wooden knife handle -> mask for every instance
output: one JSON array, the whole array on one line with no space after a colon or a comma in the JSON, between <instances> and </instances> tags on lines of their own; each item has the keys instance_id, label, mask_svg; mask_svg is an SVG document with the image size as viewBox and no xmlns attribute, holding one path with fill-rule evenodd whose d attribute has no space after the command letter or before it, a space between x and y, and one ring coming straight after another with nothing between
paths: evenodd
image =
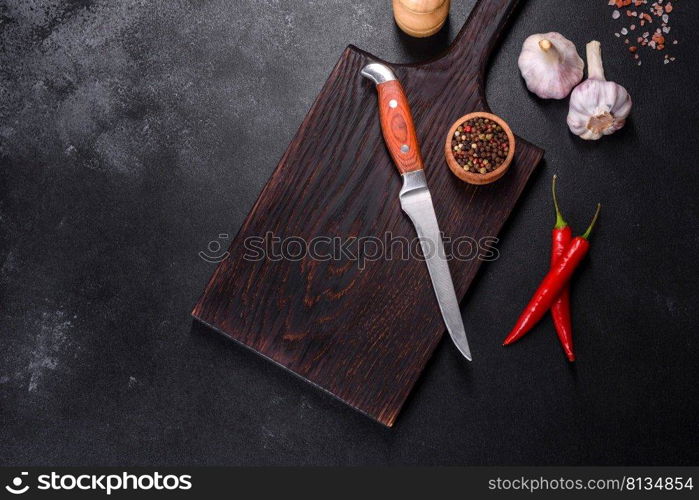
<instances>
[{"instance_id":1,"label":"wooden knife handle","mask_svg":"<svg viewBox=\"0 0 699 500\"><path fill-rule=\"evenodd\" d=\"M361 74L370 79L376 84L378 95L379 116L383 136L389 152L400 174L424 169L424 165L421 155L409 104L403 88L393 73L387 66L377 63L370 63L362 69Z\"/></svg>"}]
</instances>

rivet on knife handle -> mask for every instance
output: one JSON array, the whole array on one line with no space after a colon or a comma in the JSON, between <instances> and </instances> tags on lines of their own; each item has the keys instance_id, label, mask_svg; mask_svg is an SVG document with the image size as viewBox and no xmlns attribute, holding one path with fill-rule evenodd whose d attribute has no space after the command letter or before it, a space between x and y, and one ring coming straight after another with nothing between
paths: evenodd
<instances>
[{"instance_id":1,"label":"rivet on knife handle","mask_svg":"<svg viewBox=\"0 0 699 500\"><path fill-rule=\"evenodd\" d=\"M401 85L393 73L387 66L377 63L370 63L362 69L361 74L375 82L378 94L379 115L382 132L389 152L397 168L401 174L423 169L424 167L408 101Z\"/></svg>"}]
</instances>

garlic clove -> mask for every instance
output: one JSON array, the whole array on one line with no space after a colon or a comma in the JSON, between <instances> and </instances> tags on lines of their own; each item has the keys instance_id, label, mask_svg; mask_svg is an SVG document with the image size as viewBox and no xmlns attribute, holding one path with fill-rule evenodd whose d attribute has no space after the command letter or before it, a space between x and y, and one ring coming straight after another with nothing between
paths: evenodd
<instances>
[{"instance_id":1,"label":"garlic clove","mask_svg":"<svg viewBox=\"0 0 699 500\"><path fill-rule=\"evenodd\" d=\"M570 131L584 140L598 140L604 135L610 135L623 127L632 107L632 100L625 88L616 83L605 80L602 62L600 42L593 41L587 44L588 78L574 89L571 94L567 121Z\"/></svg>"},{"instance_id":2,"label":"garlic clove","mask_svg":"<svg viewBox=\"0 0 699 500\"><path fill-rule=\"evenodd\" d=\"M560 34L555 32L531 35L524 42L517 64L529 90L541 98L564 99L582 79L584 63L578 54L574 44Z\"/></svg>"}]
</instances>

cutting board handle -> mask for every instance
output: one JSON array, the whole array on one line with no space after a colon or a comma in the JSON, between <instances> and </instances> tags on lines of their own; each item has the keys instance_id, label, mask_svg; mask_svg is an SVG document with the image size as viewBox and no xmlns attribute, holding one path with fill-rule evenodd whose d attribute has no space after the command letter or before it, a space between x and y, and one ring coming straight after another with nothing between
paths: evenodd
<instances>
[{"instance_id":1,"label":"cutting board handle","mask_svg":"<svg viewBox=\"0 0 699 500\"><path fill-rule=\"evenodd\" d=\"M455 82L452 86L452 91L463 94L463 98L468 104L465 109L490 111L485 99L484 83L487 63L491 53L504 31L505 26L518 5L519 0L479 0L474 7L468 19L445 54L441 57L432 61L416 65L430 72L439 71L448 71L454 75ZM475 96L472 90L473 86L476 90Z\"/></svg>"},{"instance_id":2,"label":"cutting board handle","mask_svg":"<svg viewBox=\"0 0 699 500\"><path fill-rule=\"evenodd\" d=\"M505 26L520 0L479 0L473 9L467 21L456 37L449 55L452 59L461 57L469 59L471 63L477 62L479 71L482 75L490 53L502 34Z\"/></svg>"}]
</instances>

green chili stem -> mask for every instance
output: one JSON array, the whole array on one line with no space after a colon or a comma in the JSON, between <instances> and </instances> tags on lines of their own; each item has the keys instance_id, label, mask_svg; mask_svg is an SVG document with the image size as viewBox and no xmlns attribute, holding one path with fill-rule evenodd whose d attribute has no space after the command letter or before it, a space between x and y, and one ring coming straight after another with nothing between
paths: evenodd
<instances>
[{"instance_id":1,"label":"green chili stem","mask_svg":"<svg viewBox=\"0 0 699 500\"><path fill-rule=\"evenodd\" d=\"M556 215L556 221L554 229L560 229L565 228L568 224L564 219L559 209L556 192L556 187L557 175L554 175L552 182L552 191L553 199Z\"/></svg>"},{"instance_id":2,"label":"green chili stem","mask_svg":"<svg viewBox=\"0 0 699 500\"><path fill-rule=\"evenodd\" d=\"M586 239L588 239L593 228L596 222L600 212L601 208L601 204L598 203L596 211L590 224L586 231L581 237L581 238Z\"/></svg>"}]
</instances>

